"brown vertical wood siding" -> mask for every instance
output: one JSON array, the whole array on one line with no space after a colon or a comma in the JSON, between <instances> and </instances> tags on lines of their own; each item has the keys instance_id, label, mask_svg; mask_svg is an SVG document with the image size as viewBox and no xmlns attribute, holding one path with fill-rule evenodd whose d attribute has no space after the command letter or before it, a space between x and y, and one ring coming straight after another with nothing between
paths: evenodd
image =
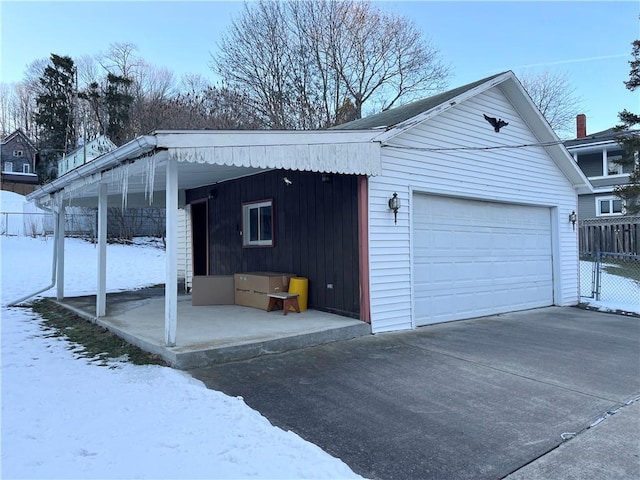
<instances>
[{"instance_id":1,"label":"brown vertical wood siding","mask_svg":"<svg viewBox=\"0 0 640 480\"><path fill-rule=\"evenodd\" d=\"M260 271L290 272L309 279L308 307L357 318L360 313L358 243L358 201L356 176L333 175L325 182L321 173L273 171L187 191L187 202L191 203L208 197L209 215L209 274L214 275L226 275L243 272ZM272 199L274 211L274 247L243 247L241 234L242 226L242 203ZM283 180L285 176L294 183L288 187ZM326 288L331 283L334 288Z\"/></svg>"}]
</instances>

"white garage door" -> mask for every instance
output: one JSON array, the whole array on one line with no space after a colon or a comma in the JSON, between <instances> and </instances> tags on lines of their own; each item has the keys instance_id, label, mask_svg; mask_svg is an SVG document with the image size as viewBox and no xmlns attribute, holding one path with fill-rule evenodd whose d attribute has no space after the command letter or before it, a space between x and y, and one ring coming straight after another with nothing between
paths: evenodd
<instances>
[{"instance_id":1,"label":"white garage door","mask_svg":"<svg viewBox=\"0 0 640 480\"><path fill-rule=\"evenodd\" d=\"M525 206L416 194L414 198L413 215L414 304L416 326L553 305L553 288L551 242L551 213L548 208Z\"/></svg>"}]
</instances>

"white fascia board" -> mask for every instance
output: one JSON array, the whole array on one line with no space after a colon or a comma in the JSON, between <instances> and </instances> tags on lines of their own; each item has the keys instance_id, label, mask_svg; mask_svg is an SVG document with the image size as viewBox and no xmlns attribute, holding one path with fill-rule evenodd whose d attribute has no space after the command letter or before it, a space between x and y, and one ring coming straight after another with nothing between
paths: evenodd
<instances>
[{"instance_id":1,"label":"white fascia board","mask_svg":"<svg viewBox=\"0 0 640 480\"><path fill-rule=\"evenodd\" d=\"M392 128L376 136L374 141L378 141L383 144L386 142L408 130L414 126L432 118L475 96L495 86L500 84L506 80L513 77L513 73L507 72L459 95L427 111L421 113L396 125Z\"/></svg>"},{"instance_id":2,"label":"white fascia board","mask_svg":"<svg viewBox=\"0 0 640 480\"><path fill-rule=\"evenodd\" d=\"M614 192L615 187L614 186L611 186L607 187L603 187L593 188L593 191L590 193L596 194L600 194L605 193L609 194Z\"/></svg>"},{"instance_id":3,"label":"white fascia board","mask_svg":"<svg viewBox=\"0 0 640 480\"><path fill-rule=\"evenodd\" d=\"M153 133L157 140L157 148L186 148L209 147L223 147L301 145L321 145L372 142L378 133L367 130L345 131L332 130L310 131L227 131L223 130L211 131L177 131L157 131Z\"/></svg>"},{"instance_id":4,"label":"white fascia board","mask_svg":"<svg viewBox=\"0 0 640 480\"><path fill-rule=\"evenodd\" d=\"M549 155L566 177L571 183L578 194L584 194L593 193L593 187L583 171L579 168L572 155L568 152L564 146L560 145L556 145L554 146L545 147Z\"/></svg>"},{"instance_id":5,"label":"white fascia board","mask_svg":"<svg viewBox=\"0 0 640 480\"><path fill-rule=\"evenodd\" d=\"M114 168L124 161L129 159L133 159L145 154L156 148L156 139L152 136L148 135L139 137L113 151L96 158L93 160L40 187L25 197L27 201L34 201L41 200L50 195L73 185L97 173Z\"/></svg>"},{"instance_id":6,"label":"white fascia board","mask_svg":"<svg viewBox=\"0 0 640 480\"><path fill-rule=\"evenodd\" d=\"M608 147L613 147L617 149L622 149L618 142L611 140L603 141L586 144L566 147L569 151L573 153L588 152L588 151L599 152Z\"/></svg>"}]
</instances>

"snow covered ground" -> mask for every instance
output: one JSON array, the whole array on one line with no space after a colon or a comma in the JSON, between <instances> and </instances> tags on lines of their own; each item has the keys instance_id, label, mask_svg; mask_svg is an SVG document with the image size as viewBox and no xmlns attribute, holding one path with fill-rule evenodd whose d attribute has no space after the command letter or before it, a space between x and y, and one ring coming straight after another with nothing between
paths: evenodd
<instances>
[{"instance_id":1,"label":"snow covered ground","mask_svg":"<svg viewBox=\"0 0 640 480\"><path fill-rule=\"evenodd\" d=\"M37 315L27 308L5 308L5 304L50 284L53 239L1 236L0 243L2 309L1 313L2 387L1 477L5 479L20 478L55 479L199 479L260 478L264 479L341 478L359 478L342 462L294 434L275 427L241 400L208 389L185 373L164 367L113 363L110 369L75 355L73 345L58 337L48 337ZM164 250L150 246L108 245L107 253L110 267L107 274L107 287L110 293L164 282ZM65 239L65 296L94 293L96 278L96 246L78 239ZM54 297L55 289L41 295Z\"/></svg>"},{"instance_id":2,"label":"snow covered ground","mask_svg":"<svg viewBox=\"0 0 640 480\"><path fill-rule=\"evenodd\" d=\"M601 311L617 311L637 313L640 314L640 285L638 281L611 274L606 271L607 264L603 262L603 267L601 271L601 291L600 300L596 300L588 297L581 297L581 302L588 304L591 307L596 308ZM592 280L591 276L592 262L585 261L581 261L581 295L591 292L592 288L591 284Z\"/></svg>"}]
</instances>

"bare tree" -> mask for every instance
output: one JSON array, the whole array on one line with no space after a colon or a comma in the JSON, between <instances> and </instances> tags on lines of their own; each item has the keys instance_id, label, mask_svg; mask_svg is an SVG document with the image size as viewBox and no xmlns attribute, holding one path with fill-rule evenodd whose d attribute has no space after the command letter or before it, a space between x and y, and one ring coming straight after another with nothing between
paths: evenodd
<instances>
[{"instance_id":1,"label":"bare tree","mask_svg":"<svg viewBox=\"0 0 640 480\"><path fill-rule=\"evenodd\" d=\"M246 103L243 95L224 87L217 87L198 82L188 91L179 94L164 105L165 113L163 117L163 122L158 128L172 129L176 128L201 129L256 129L262 126L251 110L244 107Z\"/></svg>"},{"instance_id":2,"label":"bare tree","mask_svg":"<svg viewBox=\"0 0 640 480\"><path fill-rule=\"evenodd\" d=\"M17 129L21 129L28 137L35 141L37 135L34 120L34 114L36 107L35 97L41 92L41 87L39 79L48 63L48 59L41 59L33 62L26 68L24 78L22 81L15 83L0 83L0 130L4 136Z\"/></svg>"},{"instance_id":3,"label":"bare tree","mask_svg":"<svg viewBox=\"0 0 640 480\"><path fill-rule=\"evenodd\" d=\"M166 106L175 95L177 91L177 84L173 72L167 69L151 65L142 61L139 66L139 71L133 79L132 92L133 99L132 108L132 125L134 136L142 134L155 129L161 128L167 114Z\"/></svg>"},{"instance_id":4,"label":"bare tree","mask_svg":"<svg viewBox=\"0 0 640 480\"><path fill-rule=\"evenodd\" d=\"M35 91L30 88L25 82L18 82L14 87L12 103L13 121L16 128L20 128L30 139L35 139L36 133L34 117L33 113L36 108L36 96Z\"/></svg>"},{"instance_id":5,"label":"bare tree","mask_svg":"<svg viewBox=\"0 0 640 480\"><path fill-rule=\"evenodd\" d=\"M11 120L12 114L11 106L13 98L13 94L12 85L5 83L0 83L0 138L3 138L11 133L15 128L15 126Z\"/></svg>"},{"instance_id":6,"label":"bare tree","mask_svg":"<svg viewBox=\"0 0 640 480\"><path fill-rule=\"evenodd\" d=\"M232 86L245 91L252 106L268 126L278 129L291 127L291 121L286 118L286 105L290 102L291 86L289 82L293 75L286 54L291 49L283 3L260 0L251 4L245 3L243 14L232 22L230 32L222 37L220 44L221 55L215 60L216 68L226 82Z\"/></svg>"},{"instance_id":7,"label":"bare tree","mask_svg":"<svg viewBox=\"0 0 640 480\"><path fill-rule=\"evenodd\" d=\"M519 76L523 86L555 132L560 136L572 137L575 133L574 128L575 117L581 111L581 100L576 94L576 90L571 84L566 73L553 73L546 71L536 74L528 71Z\"/></svg>"},{"instance_id":8,"label":"bare tree","mask_svg":"<svg viewBox=\"0 0 640 480\"><path fill-rule=\"evenodd\" d=\"M108 51L97 55L96 59L106 72L126 78L134 78L138 73L142 65L143 61L135 52L137 48L136 44L117 42L110 44Z\"/></svg>"},{"instance_id":9,"label":"bare tree","mask_svg":"<svg viewBox=\"0 0 640 480\"><path fill-rule=\"evenodd\" d=\"M338 71L333 67L335 46L343 29L343 9L340 3L329 1L320 2L294 2L290 4L292 20L295 26L296 37L300 40L300 47L290 55L298 62L304 75L299 75L301 88L307 93L305 103L310 107L303 117L300 128L319 128L326 127L354 119L356 115L352 100L347 97L348 93ZM343 115L348 110L352 115Z\"/></svg>"},{"instance_id":10,"label":"bare tree","mask_svg":"<svg viewBox=\"0 0 640 480\"><path fill-rule=\"evenodd\" d=\"M95 82L100 82L104 76L103 72L103 68L97 60L95 56L87 55L83 55L74 61L77 69L78 83L78 88L83 89Z\"/></svg>"},{"instance_id":11,"label":"bare tree","mask_svg":"<svg viewBox=\"0 0 640 480\"><path fill-rule=\"evenodd\" d=\"M49 58L42 58L33 61L29 64L25 70L23 82L36 94L41 93L42 88L40 84L40 78L49 64Z\"/></svg>"},{"instance_id":12,"label":"bare tree","mask_svg":"<svg viewBox=\"0 0 640 480\"><path fill-rule=\"evenodd\" d=\"M366 2L354 2L350 4L341 2L337 5L342 8L344 31L335 36L332 46L333 67L341 78L354 104L357 119L361 117L364 103L377 96L384 104L383 110L390 108L401 99L407 100L414 99L416 95L423 95L442 90L445 86L449 71L440 61L438 51L425 40L412 22L399 16L386 13Z\"/></svg>"},{"instance_id":13,"label":"bare tree","mask_svg":"<svg viewBox=\"0 0 640 480\"><path fill-rule=\"evenodd\" d=\"M246 5L220 43L218 56L214 58L213 66L232 89L246 92L247 100L259 114L266 126L273 128L317 128L333 125L350 116L361 118L363 106L377 102L388 108L402 101L412 100L416 96L435 92L443 88L449 71L439 60L439 53L420 34L408 19L386 13L374 5L362 0L320 0L312 2L291 2L260 0ZM351 115L344 116L349 104Z\"/></svg>"}]
</instances>

